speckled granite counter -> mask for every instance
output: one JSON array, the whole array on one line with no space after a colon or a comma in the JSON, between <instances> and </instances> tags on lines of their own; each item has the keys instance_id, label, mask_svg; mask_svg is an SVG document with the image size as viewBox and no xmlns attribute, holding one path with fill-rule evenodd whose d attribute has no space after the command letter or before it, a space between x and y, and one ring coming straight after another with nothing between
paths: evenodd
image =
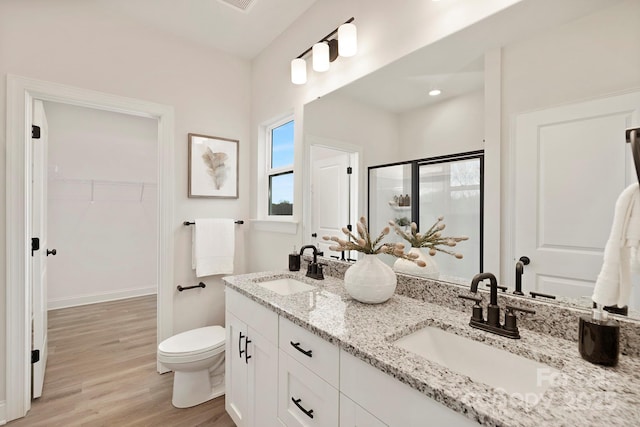
<instances>
[{"instance_id":1,"label":"speckled granite counter","mask_svg":"<svg viewBox=\"0 0 640 427\"><path fill-rule=\"evenodd\" d=\"M302 273L280 272L263 272L223 278L229 287L342 348L355 356L441 403L487 426L625 426L638 425L640 418L640 359L621 355L617 368L606 368L590 364L581 358L575 342L552 337L521 328L522 340L511 340L468 327L469 314L395 294L388 302L377 305L362 304L352 299L346 294L341 280L329 277L322 281L306 278ZM561 375L542 379L553 383L542 396L513 396L456 373L396 346L392 342L427 325L432 325L549 365L561 371ZM318 287L314 290L283 296L272 292L256 283L280 277L292 277Z\"/></svg>"}]
</instances>

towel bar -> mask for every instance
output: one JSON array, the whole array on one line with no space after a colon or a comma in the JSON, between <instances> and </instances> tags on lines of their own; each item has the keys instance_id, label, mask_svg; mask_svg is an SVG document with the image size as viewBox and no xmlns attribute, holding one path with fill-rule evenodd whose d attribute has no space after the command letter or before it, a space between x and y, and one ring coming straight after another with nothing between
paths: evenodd
<instances>
[{"instance_id":1,"label":"towel bar","mask_svg":"<svg viewBox=\"0 0 640 427\"><path fill-rule=\"evenodd\" d=\"M178 284L177 289L179 292L183 292L181 291L197 288L204 288L206 287L205 283L201 282L198 285L183 287L179 285Z\"/></svg>"},{"instance_id":2,"label":"towel bar","mask_svg":"<svg viewBox=\"0 0 640 427\"><path fill-rule=\"evenodd\" d=\"M193 225L196 223L192 221L185 221L184 220L183 225L187 226L189 225ZM242 220L234 220L235 224L244 224L244 221Z\"/></svg>"}]
</instances>

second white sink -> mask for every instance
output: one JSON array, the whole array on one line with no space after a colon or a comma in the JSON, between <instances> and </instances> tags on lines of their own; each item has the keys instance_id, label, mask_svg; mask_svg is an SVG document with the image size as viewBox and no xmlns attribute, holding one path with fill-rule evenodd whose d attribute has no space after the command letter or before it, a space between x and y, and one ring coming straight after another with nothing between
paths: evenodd
<instances>
[{"instance_id":1,"label":"second white sink","mask_svg":"<svg viewBox=\"0 0 640 427\"><path fill-rule=\"evenodd\" d=\"M559 371L552 367L486 344L448 332L435 327L428 326L396 341L394 345L441 365L450 370L469 377L473 380L495 388L501 389L510 395L535 404L547 388L553 385L553 381L558 378Z\"/></svg>"},{"instance_id":2,"label":"second white sink","mask_svg":"<svg viewBox=\"0 0 640 427\"><path fill-rule=\"evenodd\" d=\"M281 278L257 283L258 285L270 290L281 295L289 295L300 292L308 291L314 289L315 287L295 279L284 277L286 278Z\"/></svg>"}]
</instances>

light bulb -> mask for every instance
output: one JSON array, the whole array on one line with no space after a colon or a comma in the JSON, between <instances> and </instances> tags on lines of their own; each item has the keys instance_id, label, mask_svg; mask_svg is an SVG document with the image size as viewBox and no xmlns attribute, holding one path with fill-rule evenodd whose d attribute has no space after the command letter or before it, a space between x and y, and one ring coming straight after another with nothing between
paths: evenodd
<instances>
[{"instance_id":1,"label":"light bulb","mask_svg":"<svg viewBox=\"0 0 640 427\"><path fill-rule=\"evenodd\" d=\"M338 51L340 56L345 57L349 57L354 56L357 52L357 31L356 26L352 23L346 23L341 25L338 29Z\"/></svg>"},{"instance_id":2,"label":"light bulb","mask_svg":"<svg viewBox=\"0 0 640 427\"><path fill-rule=\"evenodd\" d=\"M432 89L434 90L429 91L429 95L432 96L437 96L441 94L441 90L437 89Z\"/></svg>"},{"instance_id":3,"label":"light bulb","mask_svg":"<svg viewBox=\"0 0 640 427\"><path fill-rule=\"evenodd\" d=\"M321 72L327 71L329 68L329 45L325 42L320 42L313 45L312 52L312 66L314 71Z\"/></svg>"},{"instance_id":4,"label":"light bulb","mask_svg":"<svg viewBox=\"0 0 640 427\"><path fill-rule=\"evenodd\" d=\"M296 58L291 61L291 79L292 83L300 85L307 83L307 72L306 61L302 58Z\"/></svg>"}]
</instances>

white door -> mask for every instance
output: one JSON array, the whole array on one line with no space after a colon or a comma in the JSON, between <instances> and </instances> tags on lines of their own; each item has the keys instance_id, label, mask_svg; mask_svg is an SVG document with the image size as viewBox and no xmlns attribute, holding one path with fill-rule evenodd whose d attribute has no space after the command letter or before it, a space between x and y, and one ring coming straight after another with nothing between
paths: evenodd
<instances>
[{"instance_id":1,"label":"white door","mask_svg":"<svg viewBox=\"0 0 640 427\"><path fill-rule=\"evenodd\" d=\"M349 223L350 208L349 175L347 171L350 161L350 153L335 151L335 155L331 157L315 160L312 163L311 190L311 232L310 241L317 243L326 256L341 255L328 249L333 244L321 239L324 235L345 237L341 229Z\"/></svg>"},{"instance_id":2,"label":"white door","mask_svg":"<svg viewBox=\"0 0 640 427\"><path fill-rule=\"evenodd\" d=\"M626 186L637 180L628 145L625 141L625 129L639 124L640 92L590 101L524 114L517 117L515 140L515 195L514 260L527 255L531 260L523 277L523 292L536 291L550 294L589 298L602 264L604 247L611 228L616 198Z\"/></svg>"},{"instance_id":3,"label":"white door","mask_svg":"<svg viewBox=\"0 0 640 427\"><path fill-rule=\"evenodd\" d=\"M32 251L32 312L32 351L39 353L39 360L32 364L32 398L39 398L42 393L47 357L47 256L56 254L48 251L47 226L47 145L48 128L42 101L34 99L33 112L33 125L40 127L40 137L32 139L33 162L32 167L33 188L32 211L32 237L39 239L39 250Z\"/></svg>"}]
</instances>

